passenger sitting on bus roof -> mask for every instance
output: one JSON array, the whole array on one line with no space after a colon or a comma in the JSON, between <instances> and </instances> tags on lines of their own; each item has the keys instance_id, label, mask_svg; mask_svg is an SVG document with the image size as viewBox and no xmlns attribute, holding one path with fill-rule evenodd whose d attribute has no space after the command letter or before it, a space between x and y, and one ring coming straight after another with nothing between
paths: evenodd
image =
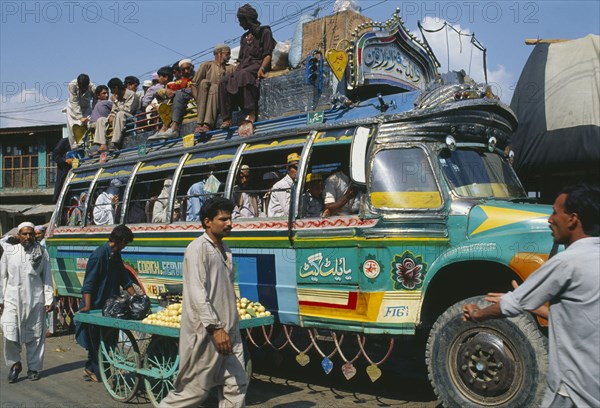
<instances>
[{"instance_id":1,"label":"passenger sitting on bus roof","mask_svg":"<svg viewBox=\"0 0 600 408\"><path fill-rule=\"evenodd\" d=\"M214 56L214 60L205 62L200 66L193 79L192 93L197 103L198 114L197 115L197 124L194 133L204 133L213 129L217 119L219 100L219 96L218 89L220 80L227 74L232 73L236 67L228 64L231 54L231 50L229 46L223 43L215 46L213 52Z\"/></svg>"},{"instance_id":2,"label":"passenger sitting on bus roof","mask_svg":"<svg viewBox=\"0 0 600 408\"><path fill-rule=\"evenodd\" d=\"M232 110L238 107L242 108L244 117L238 130L239 136L249 136L253 134L253 124L258 107L259 89L259 81L266 76L266 72L270 69L271 61L271 56L276 44L269 26L260 26L257 11L248 3L238 9L237 16L240 26L246 31L242 36L240 41L239 62L234 72L225 76L221 81L219 88L219 99L220 109L223 120L222 129L231 126Z\"/></svg>"},{"instance_id":3,"label":"passenger sitting on bus roof","mask_svg":"<svg viewBox=\"0 0 600 408\"><path fill-rule=\"evenodd\" d=\"M66 117L69 143L72 149L78 148L78 144L75 137L74 126L86 126L92 111L92 104L94 96L95 85L90 83L90 79L88 75L82 73L68 84L68 103L66 109Z\"/></svg>"},{"instance_id":4,"label":"passenger sitting on bus roof","mask_svg":"<svg viewBox=\"0 0 600 408\"><path fill-rule=\"evenodd\" d=\"M172 68L169 66L163 66L158 70L157 75L158 76L157 83L153 85L147 90L142 99L142 109L148 112L148 108L156 108L157 105L153 106L152 102L155 97L157 91L164 88L168 82L172 81L173 77Z\"/></svg>"},{"instance_id":5,"label":"passenger sitting on bus roof","mask_svg":"<svg viewBox=\"0 0 600 408\"><path fill-rule=\"evenodd\" d=\"M115 220L120 197L120 189L123 185L120 180L115 178L110 181L109 187L98 196L94 204L93 215L93 220L96 225L111 225L115 224Z\"/></svg>"},{"instance_id":6,"label":"passenger sitting on bus roof","mask_svg":"<svg viewBox=\"0 0 600 408\"><path fill-rule=\"evenodd\" d=\"M106 137L108 125L112 125L113 129L112 139L108 150L119 150L122 145L122 139L125 128L125 123L127 118L132 117L135 107L138 103L136 93L127 89L122 81L118 78L113 78L108 82L108 86L112 94L116 96L111 112L107 118L99 118L96 124L94 139L94 144L99 145L99 151L107 150Z\"/></svg>"},{"instance_id":7,"label":"passenger sitting on bus roof","mask_svg":"<svg viewBox=\"0 0 600 408\"><path fill-rule=\"evenodd\" d=\"M287 173L285 177L273 185L271 192L271 196L268 208L267 215L269 217L287 217L289 213L291 190L297 175L297 169L300 158L299 153L292 153L287 156Z\"/></svg>"},{"instance_id":8,"label":"passenger sitting on bus roof","mask_svg":"<svg viewBox=\"0 0 600 408\"><path fill-rule=\"evenodd\" d=\"M91 125L95 125L99 118L104 117L108 117L112 109L113 103L109 98L109 90L107 86L103 85L99 85L95 90L96 102L94 105L89 121Z\"/></svg>"},{"instance_id":9,"label":"passenger sitting on bus roof","mask_svg":"<svg viewBox=\"0 0 600 408\"><path fill-rule=\"evenodd\" d=\"M176 138L179 137L179 129L182 123L188 103L192 98L192 79L194 76L194 67L191 59L184 59L178 62L181 70L182 76L178 81L167 83L165 91L168 97L172 97L172 115L170 124L163 121L163 125L160 131L148 138L148 140L156 140Z\"/></svg>"},{"instance_id":10,"label":"passenger sitting on bus roof","mask_svg":"<svg viewBox=\"0 0 600 408\"><path fill-rule=\"evenodd\" d=\"M152 213L152 223L164 223L168 221L167 212L167 207L170 193L172 185L172 179L166 179L163 184L163 188L155 202Z\"/></svg>"},{"instance_id":11,"label":"passenger sitting on bus roof","mask_svg":"<svg viewBox=\"0 0 600 408\"><path fill-rule=\"evenodd\" d=\"M359 199L357 199L358 192L355 186L351 186L349 177L340 169L333 173L326 179L323 194L325 207L331 216L336 216L349 215L354 213L358 213L358 207Z\"/></svg>"},{"instance_id":12,"label":"passenger sitting on bus roof","mask_svg":"<svg viewBox=\"0 0 600 408\"><path fill-rule=\"evenodd\" d=\"M306 177L306 190L302 197L302 217L315 217L328 216L329 210L324 209L324 204L322 194L324 187L322 176L318 173L309 173Z\"/></svg>"},{"instance_id":13,"label":"passenger sitting on bus roof","mask_svg":"<svg viewBox=\"0 0 600 408\"><path fill-rule=\"evenodd\" d=\"M263 183L263 187L261 191L266 191L261 198L261 207L260 216L267 216L268 208L270 202L271 194L271 190L274 184L279 181L279 176L277 172L273 171L270 171L262 175L264 176L262 178Z\"/></svg>"},{"instance_id":14,"label":"passenger sitting on bus roof","mask_svg":"<svg viewBox=\"0 0 600 408\"><path fill-rule=\"evenodd\" d=\"M143 92L138 90L140 82L138 78L134 76L125 76L124 81L125 85L128 90L135 92L136 96L136 100L134 105L132 108L132 114L136 114L140 112L141 108L141 103L143 96Z\"/></svg>"},{"instance_id":15,"label":"passenger sitting on bus roof","mask_svg":"<svg viewBox=\"0 0 600 408\"><path fill-rule=\"evenodd\" d=\"M233 199L235 206L232 214L232 218L242 218L259 217L259 210L260 206L258 193L245 191L252 189L250 181L251 179L251 171L249 165L242 165L238 177L238 184L234 187L233 194Z\"/></svg>"}]
</instances>

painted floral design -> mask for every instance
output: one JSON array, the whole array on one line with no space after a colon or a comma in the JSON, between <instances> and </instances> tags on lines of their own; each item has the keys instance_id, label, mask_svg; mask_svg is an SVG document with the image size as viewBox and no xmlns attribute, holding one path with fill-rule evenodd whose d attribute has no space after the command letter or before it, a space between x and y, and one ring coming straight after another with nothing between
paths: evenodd
<instances>
[{"instance_id":1,"label":"painted floral design","mask_svg":"<svg viewBox=\"0 0 600 408\"><path fill-rule=\"evenodd\" d=\"M400 256L396 255L392 263L392 279L394 282L394 289L406 289L411 290L418 289L423 284L423 278L427 268L427 264L423 262L422 256L416 256L407 250Z\"/></svg>"}]
</instances>

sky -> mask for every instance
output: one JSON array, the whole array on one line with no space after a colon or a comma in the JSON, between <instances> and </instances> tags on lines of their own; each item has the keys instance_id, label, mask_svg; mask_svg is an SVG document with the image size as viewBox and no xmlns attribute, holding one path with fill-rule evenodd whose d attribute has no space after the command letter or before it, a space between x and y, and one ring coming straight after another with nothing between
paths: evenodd
<instances>
[{"instance_id":1,"label":"sky","mask_svg":"<svg viewBox=\"0 0 600 408\"><path fill-rule=\"evenodd\" d=\"M106 84L110 78L136 75L142 82L163 65L169 65L184 57L192 57L196 65L212 57L212 46L225 41L236 46L243 31L239 26L235 14L244 1L77 1L14 1L0 0L0 127L15 127L65 123L63 110L67 97L66 84L80 73L87 73L95 84ZM470 44L471 33L487 50L488 81L503 101L509 103L521 71L534 46L524 44L524 39L576 39L591 33L600 34L600 1L469 1L319 0L250 1L258 10L260 23L272 26L275 39L279 41L291 40L299 16L314 9L318 3L321 7L320 16L332 14L335 1L360 6L362 14L378 21L386 21L398 7L407 28L416 34L418 20L428 29L439 29L446 22L452 26L426 36L441 65L440 72L463 69L477 81L484 82L482 53Z\"/></svg>"}]
</instances>

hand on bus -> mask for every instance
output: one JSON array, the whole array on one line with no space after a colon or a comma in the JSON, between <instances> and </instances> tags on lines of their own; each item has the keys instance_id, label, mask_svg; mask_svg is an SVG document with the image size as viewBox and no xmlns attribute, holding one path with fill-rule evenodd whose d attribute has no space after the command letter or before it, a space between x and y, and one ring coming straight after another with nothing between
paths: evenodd
<instances>
[{"instance_id":1,"label":"hand on bus","mask_svg":"<svg viewBox=\"0 0 600 408\"><path fill-rule=\"evenodd\" d=\"M505 293L500 293L492 292L487 294L487 295L484 299L487 301L494 303L499 303L500 299ZM511 280L511 284L513 288L514 289L518 288L518 284L515 280Z\"/></svg>"},{"instance_id":2,"label":"hand on bus","mask_svg":"<svg viewBox=\"0 0 600 408\"><path fill-rule=\"evenodd\" d=\"M232 353L232 345L230 341L230 338L228 334L225 330L221 328L214 331L212 335L217 349L220 354L227 355Z\"/></svg>"}]
</instances>

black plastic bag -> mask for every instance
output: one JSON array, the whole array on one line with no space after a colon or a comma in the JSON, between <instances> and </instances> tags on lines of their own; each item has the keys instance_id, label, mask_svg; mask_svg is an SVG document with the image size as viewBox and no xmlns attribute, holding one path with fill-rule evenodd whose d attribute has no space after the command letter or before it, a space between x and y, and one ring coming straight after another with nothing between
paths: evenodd
<instances>
[{"instance_id":1,"label":"black plastic bag","mask_svg":"<svg viewBox=\"0 0 600 408\"><path fill-rule=\"evenodd\" d=\"M103 316L116 318L123 319L129 319L130 313L129 299L128 299L127 295L118 295L112 297L107 300L103 309Z\"/></svg>"},{"instance_id":2,"label":"black plastic bag","mask_svg":"<svg viewBox=\"0 0 600 408\"><path fill-rule=\"evenodd\" d=\"M144 295L134 295L129 299L130 319L135 320L141 320L150 314L151 305L149 297Z\"/></svg>"}]
</instances>

